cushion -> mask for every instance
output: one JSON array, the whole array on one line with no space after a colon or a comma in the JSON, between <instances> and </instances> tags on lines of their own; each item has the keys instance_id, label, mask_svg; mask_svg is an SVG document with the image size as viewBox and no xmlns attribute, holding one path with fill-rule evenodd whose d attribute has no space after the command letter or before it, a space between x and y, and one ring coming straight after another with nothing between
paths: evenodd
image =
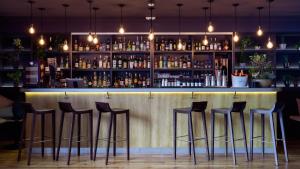
<instances>
[{"instance_id":1,"label":"cushion","mask_svg":"<svg viewBox=\"0 0 300 169\"><path fill-rule=\"evenodd\" d=\"M13 101L9 99L8 99L5 97L1 95L0 96L0 108L11 106L13 103Z\"/></svg>"}]
</instances>

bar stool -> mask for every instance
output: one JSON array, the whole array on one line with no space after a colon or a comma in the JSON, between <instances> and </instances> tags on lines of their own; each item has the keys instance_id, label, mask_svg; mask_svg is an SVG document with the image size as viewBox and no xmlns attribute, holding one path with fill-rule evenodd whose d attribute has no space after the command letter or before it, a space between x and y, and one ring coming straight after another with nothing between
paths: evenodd
<instances>
[{"instance_id":1,"label":"bar stool","mask_svg":"<svg viewBox=\"0 0 300 169\"><path fill-rule=\"evenodd\" d=\"M59 102L59 107L61 111L61 118L59 130L59 139L57 152L56 161L58 161L59 157L60 150L62 137L62 133L64 124L64 119L65 113L72 113L72 117L71 130L69 134L69 138L68 157L67 165L71 164L70 163L71 151L73 139L73 135L75 122L76 115L77 117L78 122L77 141L77 155L80 156L80 152L81 132L80 133L81 127L81 115L87 114L88 116L89 114L89 131L90 139L89 137L90 143L90 158L92 161L93 141L93 113L92 109L74 109L71 104L72 103L66 102Z\"/></svg>"},{"instance_id":2,"label":"bar stool","mask_svg":"<svg viewBox=\"0 0 300 169\"><path fill-rule=\"evenodd\" d=\"M45 142L52 141L52 150L53 160L55 160L55 110L51 109L34 109L31 103L21 103L21 105L25 113L24 116L22 123L20 141L19 140L18 160L19 162L21 159L21 153L23 144L26 139L24 139L25 135L27 114L32 113L33 115L30 134L28 152L28 158L27 165L30 165L31 161L32 149L33 144L35 140L35 136L36 122L37 115L41 115L41 140L37 142L41 142L41 147L42 157L44 157L44 152ZM45 137L49 138L45 135L45 115L47 114L51 114L52 118L52 139L50 140L45 140Z\"/></svg>"},{"instance_id":3,"label":"bar stool","mask_svg":"<svg viewBox=\"0 0 300 169\"><path fill-rule=\"evenodd\" d=\"M188 139L190 140L186 141L189 145L189 153L191 156L191 147L193 151L193 158L194 164L196 164L196 160L195 149L194 141L201 140L205 140L207 156L207 157L209 161L209 149L207 132L206 119L205 114L205 110L207 106L207 102L206 101L204 102L192 102L192 103L191 107L185 108L179 108L173 109L173 129L174 135L173 139L174 147L174 158L176 161L177 145L177 139L180 138L188 136ZM204 138L194 138L193 128L192 119L192 112L200 112L202 116L202 122L204 133ZM185 114L188 115L188 135L178 136L177 135L177 113ZM182 140L180 141L184 141L186 140Z\"/></svg>"},{"instance_id":4,"label":"bar stool","mask_svg":"<svg viewBox=\"0 0 300 169\"><path fill-rule=\"evenodd\" d=\"M262 139L262 153L264 156L264 147L265 139L264 128L265 123L264 122L265 116L269 116L270 120L270 127L271 131L273 148L275 161L275 164L278 165L278 156L276 146L276 141L278 140L282 140L283 142L285 158L286 162L288 162L288 154L286 144L286 140L284 127L283 118L283 114L282 112L284 108L284 104L277 101L271 109L260 109L262 108L255 109L251 109L250 112L250 159L253 160L253 139L261 137ZM259 136L253 137L254 121L254 114L256 113L261 115L262 135L263 136ZM273 113L277 113L279 116L280 127L282 135L282 139L277 139L275 135L275 130L273 117Z\"/></svg>"},{"instance_id":5,"label":"bar stool","mask_svg":"<svg viewBox=\"0 0 300 169\"><path fill-rule=\"evenodd\" d=\"M231 136L230 135L230 140L232 149L233 161L234 165L236 165L236 156L235 145L235 141L239 140L243 140L245 149L246 157L247 161L249 161L247 143L245 127L244 118L244 114L243 112L246 106L246 102L233 102L233 104L231 108L220 108L212 109L211 112L211 158L213 161L214 157L214 139L217 138L224 137L225 139L225 154L227 157L228 153L228 126L229 123L229 128ZM232 112L236 112L240 114L240 121L242 129L243 134L243 138L241 139L235 139L234 134L234 129L232 121ZM225 135L223 136L219 136L215 137L214 131L215 127L215 114L218 113L224 114L224 122Z\"/></svg>"},{"instance_id":6,"label":"bar stool","mask_svg":"<svg viewBox=\"0 0 300 169\"><path fill-rule=\"evenodd\" d=\"M98 120L97 123L97 127L95 144L94 157L94 162L96 159L96 157L98 145L98 141L101 140L107 140L106 160L105 163L107 166L108 162L109 153L111 138L111 134L112 126L113 124L113 155L116 156L116 143L118 142L116 138L118 137L116 135L117 125L116 121L117 115L125 114L126 118L126 132L127 152L127 160L129 160L130 156L129 147L130 149L129 137L130 133L129 128L129 109L111 108L109 104L109 103L100 102L96 102L96 107L99 112ZM110 113L110 119L108 131L108 137L105 139L99 139L99 134L101 117L102 113ZM125 141L123 138L122 140L118 140L121 141Z\"/></svg>"}]
</instances>

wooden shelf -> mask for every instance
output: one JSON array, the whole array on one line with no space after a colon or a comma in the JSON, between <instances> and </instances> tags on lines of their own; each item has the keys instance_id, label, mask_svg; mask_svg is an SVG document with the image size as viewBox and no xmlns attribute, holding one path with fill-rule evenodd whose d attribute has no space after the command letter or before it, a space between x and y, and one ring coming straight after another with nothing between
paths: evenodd
<instances>
[{"instance_id":1,"label":"wooden shelf","mask_svg":"<svg viewBox=\"0 0 300 169\"><path fill-rule=\"evenodd\" d=\"M150 51L112 51L113 54L150 54Z\"/></svg>"},{"instance_id":2,"label":"wooden shelf","mask_svg":"<svg viewBox=\"0 0 300 169\"><path fill-rule=\"evenodd\" d=\"M72 71L77 71L78 72L82 71L83 72L87 72L100 71L109 71L112 69L103 69L99 68L95 69L79 69L73 68Z\"/></svg>"},{"instance_id":3,"label":"wooden shelf","mask_svg":"<svg viewBox=\"0 0 300 169\"><path fill-rule=\"evenodd\" d=\"M193 52L191 51L154 51L155 54L190 54Z\"/></svg>"},{"instance_id":4,"label":"wooden shelf","mask_svg":"<svg viewBox=\"0 0 300 169\"><path fill-rule=\"evenodd\" d=\"M110 51L72 51L73 54L109 54L112 52Z\"/></svg>"},{"instance_id":5,"label":"wooden shelf","mask_svg":"<svg viewBox=\"0 0 300 169\"><path fill-rule=\"evenodd\" d=\"M112 69L112 71L118 72L122 72L133 71L134 72L135 71L144 72L152 70L150 69L146 68L148 69Z\"/></svg>"},{"instance_id":6,"label":"wooden shelf","mask_svg":"<svg viewBox=\"0 0 300 169\"><path fill-rule=\"evenodd\" d=\"M155 68L154 71L191 71L194 69L192 68Z\"/></svg>"}]
</instances>

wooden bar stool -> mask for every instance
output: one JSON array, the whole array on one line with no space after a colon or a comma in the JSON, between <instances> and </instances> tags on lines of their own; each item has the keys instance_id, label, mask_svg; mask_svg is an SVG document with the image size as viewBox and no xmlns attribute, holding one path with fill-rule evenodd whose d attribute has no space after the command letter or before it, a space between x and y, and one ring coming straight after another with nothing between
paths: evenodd
<instances>
[{"instance_id":1,"label":"wooden bar stool","mask_svg":"<svg viewBox=\"0 0 300 169\"><path fill-rule=\"evenodd\" d=\"M278 140L282 140L283 142L285 158L286 162L288 162L288 154L286 144L285 132L284 127L283 118L283 114L284 104L282 103L276 102L272 108L270 109L260 109L262 108L252 109L250 111L250 159L253 160L253 139L261 137L262 139L262 152L264 156L264 145L265 141L264 128L264 124L265 126L264 120L265 116L269 116L270 120L270 127L271 131L273 148L275 161L275 164L278 165L278 156L276 146L276 141ZM254 114L256 113L261 115L262 123L261 122L262 128L262 136L258 136L254 137L253 135L254 125ZM282 135L282 139L277 139L275 134L275 130L273 117L273 113L277 113L279 116L280 127Z\"/></svg>"},{"instance_id":2,"label":"wooden bar stool","mask_svg":"<svg viewBox=\"0 0 300 169\"><path fill-rule=\"evenodd\" d=\"M80 152L81 132L80 134L81 126L81 115L87 114L89 117L89 126L90 154L90 158L92 161L93 141L93 113L92 109L74 109L71 104L72 103L66 102L59 102L59 107L61 111L61 118L59 130L59 139L56 159L58 162L60 150L62 137L62 133L64 124L64 119L65 113L72 113L72 117L71 130L69 134L69 136L68 159L67 164L69 165L70 163L71 151L73 139L73 135L75 122L76 115L77 117L78 123L77 143L77 155L80 156Z\"/></svg>"},{"instance_id":3,"label":"wooden bar stool","mask_svg":"<svg viewBox=\"0 0 300 169\"><path fill-rule=\"evenodd\" d=\"M230 140L232 149L233 161L234 165L236 165L236 156L235 145L235 141L239 140L243 140L244 144L246 157L247 161L249 160L248 153L247 143L245 126L244 119L244 114L243 112L246 106L246 102L234 102L231 108L220 108L212 109L211 112L211 158L213 161L214 157L214 139L217 138L224 137L225 139L225 154L227 157L228 153L228 148L227 143L229 142L228 140L228 136L227 132L228 126L229 124L230 135L231 133ZM224 114L225 128L225 135L223 136L219 136L215 137L214 131L215 127L215 114L218 113ZM234 134L234 129L232 119L232 115L233 111L240 114L240 121L242 129L243 134L243 138L241 139L235 139Z\"/></svg>"},{"instance_id":4,"label":"wooden bar stool","mask_svg":"<svg viewBox=\"0 0 300 169\"><path fill-rule=\"evenodd\" d=\"M111 108L109 104L109 103L100 102L96 102L96 107L99 112L99 114L97 123L97 127L95 144L94 157L94 162L96 159L96 157L98 145L98 141L101 140L107 140L107 144L106 159L105 163L107 166L108 162L109 153L111 138L111 134L112 126L113 124L113 142L112 140L113 146L113 155L116 156L116 143L119 141L126 141L123 139L117 141L116 131L117 129L117 125L116 121L117 115L125 114L126 116L126 132L127 152L127 160L129 160L130 156L129 147L130 149L129 137L130 133L129 128L129 109ZM105 139L99 139L99 134L101 117L102 113L110 113L110 119L108 131L108 137Z\"/></svg>"},{"instance_id":5,"label":"wooden bar stool","mask_svg":"<svg viewBox=\"0 0 300 169\"><path fill-rule=\"evenodd\" d=\"M174 147L174 158L176 161L177 145L177 139L180 138L188 136L188 141L184 140L180 140L188 142L189 146L189 153L191 156L191 148L193 151L193 158L194 164L196 164L196 160L195 149L194 141L201 140L205 140L206 146L207 157L209 161L209 149L207 131L206 120L205 111L207 106L207 102L206 101L204 102L192 102L192 103L191 107L185 108L177 108L173 109L173 129L174 135L173 139ZM202 122L204 133L204 138L194 138L193 128L192 119L192 112L197 112L201 113L202 117ZM177 135L177 113L185 114L188 115L188 135L178 136Z\"/></svg>"},{"instance_id":6,"label":"wooden bar stool","mask_svg":"<svg viewBox=\"0 0 300 169\"><path fill-rule=\"evenodd\" d=\"M27 165L30 165L31 161L32 149L33 144L36 138L35 137L36 121L37 115L41 115L41 139L37 142L41 143L41 147L42 157L44 157L44 152L45 142L52 141L52 148L53 160L55 160L55 110L51 109L34 109L31 103L21 103L21 105L25 113L24 116L22 123L20 140L19 144L18 159L19 162L21 159L21 155L22 147L26 139L24 139L25 135L27 114L32 113L33 114L29 141L28 154L28 158ZM46 140L44 139L49 137L45 136L45 115L47 114L51 114L52 118L52 139L50 140Z\"/></svg>"}]
</instances>

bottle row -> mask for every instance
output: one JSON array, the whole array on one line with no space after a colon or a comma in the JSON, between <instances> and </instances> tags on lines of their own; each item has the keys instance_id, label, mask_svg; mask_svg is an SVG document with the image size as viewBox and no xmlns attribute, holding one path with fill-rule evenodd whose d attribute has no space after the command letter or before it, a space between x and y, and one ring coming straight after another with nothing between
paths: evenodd
<instances>
[{"instance_id":1,"label":"bottle row","mask_svg":"<svg viewBox=\"0 0 300 169\"><path fill-rule=\"evenodd\" d=\"M143 88L150 87L151 85L151 79L149 74L133 73L135 74L126 72L125 73L121 73L114 77L114 80L113 87L118 88Z\"/></svg>"},{"instance_id":2,"label":"bottle row","mask_svg":"<svg viewBox=\"0 0 300 169\"><path fill-rule=\"evenodd\" d=\"M94 57L93 59L86 58L84 57L76 57L74 63L74 68L77 69L98 69L96 68L103 69L107 69L111 68L110 60L109 56L105 55L105 56L100 55L98 58Z\"/></svg>"},{"instance_id":3,"label":"bottle row","mask_svg":"<svg viewBox=\"0 0 300 169\"><path fill-rule=\"evenodd\" d=\"M160 55L160 56L155 58L154 67L155 68L192 68L192 64L191 57L189 55L177 56L171 56L163 55L165 56Z\"/></svg>"},{"instance_id":4,"label":"bottle row","mask_svg":"<svg viewBox=\"0 0 300 169\"><path fill-rule=\"evenodd\" d=\"M113 57L112 64L112 68L119 69L150 69L151 67L151 65L150 56L141 56L129 55L131 56L125 55L114 55Z\"/></svg>"}]
</instances>

